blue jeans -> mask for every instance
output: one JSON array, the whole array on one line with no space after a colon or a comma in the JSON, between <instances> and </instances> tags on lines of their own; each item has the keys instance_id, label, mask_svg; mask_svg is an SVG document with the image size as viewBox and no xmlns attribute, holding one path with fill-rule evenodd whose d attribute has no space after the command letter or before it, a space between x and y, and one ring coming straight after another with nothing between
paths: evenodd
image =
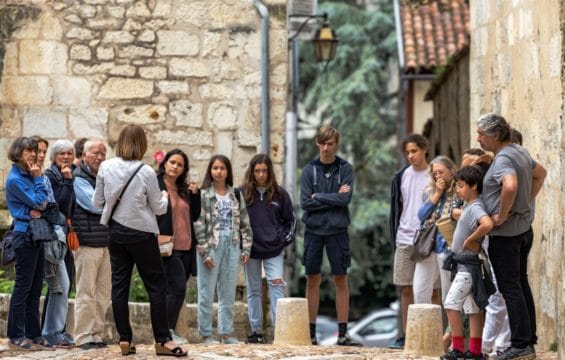
<instances>
[{"instance_id":1,"label":"blue jeans","mask_svg":"<svg viewBox=\"0 0 565 360\"><path fill-rule=\"evenodd\" d=\"M57 272L56 279L52 279L57 282L56 287L61 291L53 292L52 289L52 284L49 282L49 288L50 296L45 310L46 312L42 330L42 334L47 340L53 344L59 344L63 339L61 336L65 328L68 308L68 296L70 285L69 278L64 260L61 260L57 265ZM49 266L47 261L45 261L46 266Z\"/></svg>"},{"instance_id":2,"label":"blue jeans","mask_svg":"<svg viewBox=\"0 0 565 360\"><path fill-rule=\"evenodd\" d=\"M33 339L41 335L40 327L39 306L44 270L44 257L43 244L34 242L24 233L17 232L14 241L17 247L14 249L15 255L15 270L16 278L10 302L8 318L7 335L10 339L26 338Z\"/></svg>"},{"instance_id":3,"label":"blue jeans","mask_svg":"<svg viewBox=\"0 0 565 360\"><path fill-rule=\"evenodd\" d=\"M230 335L233 331L234 311L235 295L239 270L241 251L238 244L232 244L231 235L226 236L220 236L220 240L217 248L209 254L213 259L215 266L211 269L205 266L201 256L197 256L197 270L198 274L197 278L198 290L198 322L199 334L206 337L212 335L212 309L215 289L217 288L218 298L218 333L221 335Z\"/></svg>"},{"instance_id":4,"label":"blue jeans","mask_svg":"<svg viewBox=\"0 0 565 360\"><path fill-rule=\"evenodd\" d=\"M262 290L262 267L264 268L269 289L270 308L271 318L271 323L274 328L276 317L276 310L277 300L284 297L287 284L283 281L284 269L284 257L282 253L275 257L267 259L250 259L244 268L247 282L248 315L252 332L262 333L263 327ZM279 278L283 282L276 284L271 282Z\"/></svg>"}]
</instances>

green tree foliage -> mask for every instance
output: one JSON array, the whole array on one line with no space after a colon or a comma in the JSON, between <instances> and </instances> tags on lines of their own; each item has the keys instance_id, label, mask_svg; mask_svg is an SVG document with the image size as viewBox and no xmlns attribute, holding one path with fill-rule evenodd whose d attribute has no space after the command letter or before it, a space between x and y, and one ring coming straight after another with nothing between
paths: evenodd
<instances>
[{"instance_id":1,"label":"green tree foliage","mask_svg":"<svg viewBox=\"0 0 565 360\"><path fill-rule=\"evenodd\" d=\"M396 96L388 88L390 79L393 75L390 64L396 53L396 43L392 2L387 0L376 0L359 5L359 1L326 1L320 3L318 13L327 12L331 25L339 40L336 57L324 70L323 65L315 63L312 45L303 41L300 47L301 99L308 113L319 113L324 122L329 122L341 132L340 144L342 153L353 164L356 178L353 200L350 206L352 221L350 228L350 240L352 256L352 265L350 269L350 284L352 311L361 313L371 308L385 305L396 296L391 281L392 250L388 233L389 193L390 183L397 161L392 146L396 130L395 113L391 111ZM318 153L312 139L299 142L299 165L303 166ZM334 290L327 279L322 286L321 296L323 300L333 299ZM297 248L299 258L303 247L299 241Z\"/></svg>"}]
</instances>

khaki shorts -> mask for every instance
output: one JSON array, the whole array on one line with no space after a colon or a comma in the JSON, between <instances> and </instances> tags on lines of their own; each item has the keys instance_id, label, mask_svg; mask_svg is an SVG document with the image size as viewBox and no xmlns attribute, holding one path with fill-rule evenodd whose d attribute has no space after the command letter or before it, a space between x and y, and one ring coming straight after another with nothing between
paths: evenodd
<instances>
[{"instance_id":1,"label":"khaki shorts","mask_svg":"<svg viewBox=\"0 0 565 360\"><path fill-rule=\"evenodd\" d=\"M411 253L411 246L404 244L399 244L396 248L394 258L393 279L393 283L398 286L410 286L413 284L414 274L416 262L410 259Z\"/></svg>"}]
</instances>

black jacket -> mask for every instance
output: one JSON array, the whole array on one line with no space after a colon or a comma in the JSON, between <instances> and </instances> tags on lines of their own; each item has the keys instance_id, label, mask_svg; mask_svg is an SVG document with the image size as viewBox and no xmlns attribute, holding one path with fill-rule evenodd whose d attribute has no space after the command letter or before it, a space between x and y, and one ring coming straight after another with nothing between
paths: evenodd
<instances>
[{"instance_id":1,"label":"black jacket","mask_svg":"<svg viewBox=\"0 0 565 360\"><path fill-rule=\"evenodd\" d=\"M391 186L391 193L390 210L389 223L390 237L392 245L392 249L396 249L396 237L403 208L403 202L401 190L402 177L405 171L410 165L403 168L394 174Z\"/></svg>"},{"instance_id":2,"label":"black jacket","mask_svg":"<svg viewBox=\"0 0 565 360\"><path fill-rule=\"evenodd\" d=\"M200 193L194 194L189 191L190 222L191 226L191 245L190 252L193 259L192 264L193 267L191 271L192 275L195 276L197 272L196 267L196 253L195 249L197 244L197 239L195 234L194 223L199 218L201 211L201 197ZM164 215L157 216L157 220L160 234L165 235L173 235L172 209L170 200L167 206L167 211ZM158 175L157 177L160 190L167 190L166 186L163 179L163 175Z\"/></svg>"},{"instance_id":3,"label":"black jacket","mask_svg":"<svg viewBox=\"0 0 565 360\"><path fill-rule=\"evenodd\" d=\"M289 194L281 187L279 187L280 196L274 198L271 203L268 202L266 194L262 195L259 191L255 190L255 199L249 204L247 204L247 210L253 234L253 242L250 257L257 259L268 259L279 255L285 247L293 241L296 229L296 221L292 203Z\"/></svg>"},{"instance_id":4,"label":"black jacket","mask_svg":"<svg viewBox=\"0 0 565 360\"><path fill-rule=\"evenodd\" d=\"M73 179L68 179L63 177L58 167L52 163L51 167L45 170L44 174L50 181L53 191L55 199L61 212L68 217L72 217L72 214L75 200L73 184ZM73 164L73 172L75 168Z\"/></svg>"},{"instance_id":5,"label":"black jacket","mask_svg":"<svg viewBox=\"0 0 565 360\"><path fill-rule=\"evenodd\" d=\"M354 175L352 167L348 162L336 156L336 165L333 169L331 174L326 178L323 166L319 159L313 160L304 167L301 179L301 205L304 212L302 219L306 227L306 231L319 235L328 235L335 234L347 231L350 220L348 206L351 200L354 186ZM340 186L344 184L350 185L351 189L348 193L338 193ZM310 196L315 193L316 194L314 199Z\"/></svg>"},{"instance_id":6,"label":"black jacket","mask_svg":"<svg viewBox=\"0 0 565 360\"><path fill-rule=\"evenodd\" d=\"M75 200L74 212L72 220L73 227L77 235L80 246L97 247L107 247L109 240L109 228L100 223L101 214L92 213L81 207ZM81 161L81 165L73 170L73 175L74 179L79 178L85 178L92 187L94 189L96 185L96 178L85 164Z\"/></svg>"},{"instance_id":7,"label":"black jacket","mask_svg":"<svg viewBox=\"0 0 565 360\"><path fill-rule=\"evenodd\" d=\"M496 290L489 273L484 267L484 264L478 255L456 255L452 253L444 260L443 270L451 271L451 280L453 280L458 270L458 265L464 265L467 270L471 275L472 281L472 295L475 302L481 310L484 310L488 304L488 299Z\"/></svg>"}]
</instances>

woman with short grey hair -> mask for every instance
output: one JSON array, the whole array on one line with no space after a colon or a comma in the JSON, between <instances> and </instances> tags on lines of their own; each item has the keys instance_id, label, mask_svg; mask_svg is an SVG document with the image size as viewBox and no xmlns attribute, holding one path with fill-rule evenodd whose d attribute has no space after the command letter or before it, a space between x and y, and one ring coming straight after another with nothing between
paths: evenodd
<instances>
[{"instance_id":1,"label":"woman with short grey hair","mask_svg":"<svg viewBox=\"0 0 565 360\"><path fill-rule=\"evenodd\" d=\"M74 278L74 262L72 253L68 250L63 260L56 268L55 282L49 283L49 289L44 305L44 317L41 334L57 347L67 348L75 346L73 338L65 331L68 308L68 301L69 291ZM74 154L74 145L69 139L60 139L51 145L50 154L51 166L43 173L49 180L60 212L67 218L72 218L72 210L75 200L72 175Z\"/></svg>"}]
</instances>

